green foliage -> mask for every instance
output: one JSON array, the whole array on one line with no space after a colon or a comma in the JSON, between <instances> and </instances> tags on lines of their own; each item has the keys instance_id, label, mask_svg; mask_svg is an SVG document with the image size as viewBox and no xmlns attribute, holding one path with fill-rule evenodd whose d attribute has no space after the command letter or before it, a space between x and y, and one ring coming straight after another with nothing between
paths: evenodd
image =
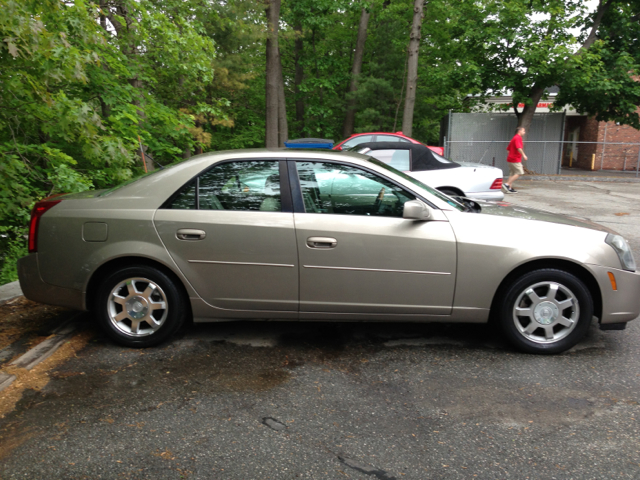
<instances>
[{"instance_id":1,"label":"green foliage","mask_svg":"<svg viewBox=\"0 0 640 480\"><path fill-rule=\"evenodd\" d=\"M28 247L26 238L23 231L6 229L0 228L0 252L2 252L0 259L0 285L12 282L18 280L17 269L16 263L18 259L28 254Z\"/></svg>"},{"instance_id":2,"label":"green foliage","mask_svg":"<svg viewBox=\"0 0 640 480\"><path fill-rule=\"evenodd\" d=\"M3 272L10 272L17 254L33 202L52 194L112 186L142 172L143 165L137 154L142 142L148 154L160 164L182 161L184 150L198 147L200 140L192 135L196 120L180 108L195 104L209 116L225 114L219 110L220 100L207 98L206 88L214 79L215 44L194 15L194 5L182 1L122 0L102 9L90 1L62 2L58 0L0 0L0 110L0 227L7 236L0 246L5 258Z\"/></svg>"},{"instance_id":3,"label":"green foliage","mask_svg":"<svg viewBox=\"0 0 640 480\"><path fill-rule=\"evenodd\" d=\"M640 3L611 0L600 4L612 4L596 32L598 41L581 49L593 26L597 11L588 11L588 3L578 0L484 0L480 2L473 0L462 0L456 8L461 15L459 24L463 27L453 39L466 50L467 64L472 65L478 92L487 95L511 91L515 103L533 104L536 90L556 86L560 86L560 95L555 101L555 109L561 109L569 103L582 112L595 116L600 120L613 120L640 127L635 107L640 101L638 82L633 78L637 75L640 59L637 37L640 32L636 15L640 12Z\"/></svg>"}]
</instances>

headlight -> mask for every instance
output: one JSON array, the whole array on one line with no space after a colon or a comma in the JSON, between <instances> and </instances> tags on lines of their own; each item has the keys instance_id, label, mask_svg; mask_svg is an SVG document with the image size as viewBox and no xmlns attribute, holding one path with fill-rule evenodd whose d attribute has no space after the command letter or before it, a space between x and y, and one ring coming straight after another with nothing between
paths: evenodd
<instances>
[{"instance_id":1,"label":"headlight","mask_svg":"<svg viewBox=\"0 0 640 480\"><path fill-rule=\"evenodd\" d=\"M621 235L608 234L605 240L605 242L611 246L616 252L622 265L623 269L630 271L635 272L636 266L632 252L626 240Z\"/></svg>"}]
</instances>

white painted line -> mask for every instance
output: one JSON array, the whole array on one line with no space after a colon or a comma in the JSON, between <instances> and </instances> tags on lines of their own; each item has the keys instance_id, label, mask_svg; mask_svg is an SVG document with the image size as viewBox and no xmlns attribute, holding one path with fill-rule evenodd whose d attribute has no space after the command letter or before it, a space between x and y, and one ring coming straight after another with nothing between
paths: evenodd
<instances>
[{"instance_id":1,"label":"white painted line","mask_svg":"<svg viewBox=\"0 0 640 480\"><path fill-rule=\"evenodd\" d=\"M22 296L22 291L18 281L16 281L8 284L0 285L0 305L10 302L18 297Z\"/></svg>"},{"instance_id":2,"label":"white painted line","mask_svg":"<svg viewBox=\"0 0 640 480\"><path fill-rule=\"evenodd\" d=\"M10 375L3 373L0 372L0 391L2 391L6 388L11 385L16 378L16 376L14 375Z\"/></svg>"},{"instance_id":3,"label":"white painted line","mask_svg":"<svg viewBox=\"0 0 640 480\"><path fill-rule=\"evenodd\" d=\"M29 370L51 356L71 335L70 333L63 335L56 335L45 340L33 348L17 359L13 361L10 365Z\"/></svg>"}]
</instances>

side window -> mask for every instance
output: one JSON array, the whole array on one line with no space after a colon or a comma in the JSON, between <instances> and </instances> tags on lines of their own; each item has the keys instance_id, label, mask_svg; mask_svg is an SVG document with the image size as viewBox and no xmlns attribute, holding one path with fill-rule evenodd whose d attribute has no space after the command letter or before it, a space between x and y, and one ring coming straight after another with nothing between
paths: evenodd
<instances>
[{"instance_id":1,"label":"side window","mask_svg":"<svg viewBox=\"0 0 640 480\"><path fill-rule=\"evenodd\" d=\"M396 150L388 149L386 150L373 150L367 153L367 154L396 169L402 171L410 171L410 158L411 150Z\"/></svg>"},{"instance_id":2,"label":"side window","mask_svg":"<svg viewBox=\"0 0 640 480\"><path fill-rule=\"evenodd\" d=\"M376 137L375 141L378 142L393 142L408 143L412 143L407 140L401 137L392 135L376 135Z\"/></svg>"},{"instance_id":3,"label":"side window","mask_svg":"<svg viewBox=\"0 0 640 480\"><path fill-rule=\"evenodd\" d=\"M342 149L345 150L351 147L353 147L363 143L366 143L371 141L373 137L372 135L362 135L351 139L346 142L342 145Z\"/></svg>"},{"instance_id":4,"label":"side window","mask_svg":"<svg viewBox=\"0 0 640 480\"><path fill-rule=\"evenodd\" d=\"M183 187L177 196L173 201L167 208L174 209L197 209L196 198L196 181L192 181Z\"/></svg>"},{"instance_id":5,"label":"side window","mask_svg":"<svg viewBox=\"0 0 640 480\"><path fill-rule=\"evenodd\" d=\"M200 175L195 183L185 186L169 208L197 208L201 210L244 210L267 211L281 211L279 168L279 161L240 161L223 163Z\"/></svg>"},{"instance_id":6,"label":"side window","mask_svg":"<svg viewBox=\"0 0 640 480\"><path fill-rule=\"evenodd\" d=\"M373 173L354 167L339 164L315 162L298 162L297 166L306 213L319 213L380 216L402 217L404 203L415 198L412 194Z\"/></svg>"}]
</instances>

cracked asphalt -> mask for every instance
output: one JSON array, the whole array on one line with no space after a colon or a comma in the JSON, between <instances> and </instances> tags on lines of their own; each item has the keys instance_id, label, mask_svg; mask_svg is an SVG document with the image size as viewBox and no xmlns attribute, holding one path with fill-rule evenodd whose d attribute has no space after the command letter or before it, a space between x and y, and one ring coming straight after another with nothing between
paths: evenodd
<instances>
[{"instance_id":1,"label":"cracked asphalt","mask_svg":"<svg viewBox=\"0 0 640 480\"><path fill-rule=\"evenodd\" d=\"M153 349L124 349L111 343L97 331L87 313L76 334L63 349L34 369L38 382L23 377L0 396L16 395L16 403L0 420L0 479L69 479L425 479L640 479L640 348L640 321L631 322L625 331L601 332L594 324L585 340L571 351L555 356L536 356L517 353L485 325L252 322L187 326L170 342ZM521 181L515 185L521 193L505 198L514 203L582 216L616 229L631 242L636 258L640 259L640 184L536 181Z\"/></svg>"}]
</instances>

